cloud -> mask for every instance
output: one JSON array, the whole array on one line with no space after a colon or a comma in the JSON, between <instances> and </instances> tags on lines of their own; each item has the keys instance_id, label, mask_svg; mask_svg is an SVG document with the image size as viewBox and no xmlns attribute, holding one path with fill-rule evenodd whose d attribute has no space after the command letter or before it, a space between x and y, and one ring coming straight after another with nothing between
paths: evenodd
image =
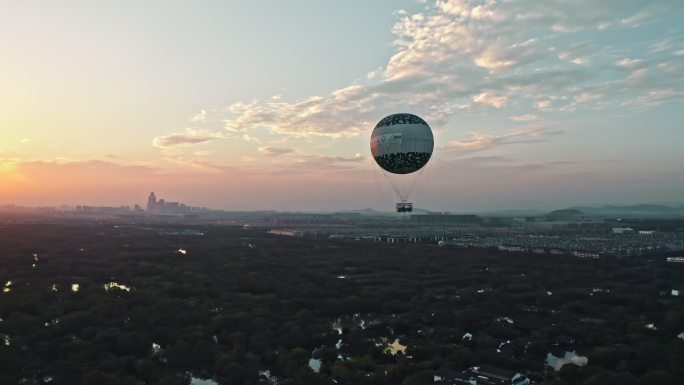
<instances>
[{"instance_id":1,"label":"cloud","mask_svg":"<svg viewBox=\"0 0 684 385\"><path fill-rule=\"evenodd\" d=\"M562 134L563 131L544 128L530 128L532 129L521 130L499 135L475 135L470 139L451 141L445 149L461 150L467 152L480 151L503 145L531 143L536 143L546 141L550 137Z\"/></svg>"},{"instance_id":2,"label":"cloud","mask_svg":"<svg viewBox=\"0 0 684 385\"><path fill-rule=\"evenodd\" d=\"M350 168L357 169L359 164L363 164L365 162L366 158L360 154L357 154L353 157L347 157L318 155L304 156L297 158L290 164L286 166L289 168L294 168L316 170L324 170L345 168L346 169Z\"/></svg>"},{"instance_id":3,"label":"cloud","mask_svg":"<svg viewBox=\"0 0 684 385\"><path fill-rule=\"evenodd\" d=\"M512 120L518 122L527 122L537 120L539 117L537 115L529 114L525 114L523 115L519 115L508 117Z\"/></svg>"},{"instance_id":4,"label":"cloud","mask_svg":"<svg viewBox=\"0 0 684 385\"><path fill-rule=\"evenodd\" d=\"M626 69L630 70L634 70L642 68L646 65L646 62L642 60L637 59L623 58L623 59L616 61L615 64L617 67Z\"/></svg>"},{"instance_id":5,"label":"cloud","mask_svg":"<svg viewBox=\"0 0 684 385\"><path fill-rule=\"evenodd\" d=\"M109 177L118 178L128 178L128 184L141 181L148 175L156 173L162 173L161 169L141 164L124 164L94 159L88 160L55 159L49 160L35 159L37 160L15 159L12 164L13 172L22 177L23 181L29 185L39 183L47 190L51 184L60 185L72 184L74 186L85 186L91 184L98 184ZM72 181L79 181L73 184Z\"/></svg>"},{"instance_id":6,"label":"cloud","mask_svg":"<svg viewBox=\"0 0 684 385\"><path fill-rule=\"evenodd\" d=\"M292 148L267 147L259 147L258 150L261 154L268 156L279 156L281 155L293 153L295 150Z\"/></svg>"},{"instance_id":7,"label":"cloud","mask_svg":"<svg viewBox=\"0 0 684 385\"><path fill-rule=\"evenodd\" d=\"M588 92L582 92L572 97L574 100L579 103L584 103L600 99L602 96L601 94Z\"/></svg>"},{"instance_id":8,"label":"cloud","mask_svg":"<svg viewBox=\"0 0 684 385\"><path fill-rule=\"evenodd\" d=\"M684 77L684 62L680 61L666 61L668 62L659 63L657 66L660 70L669 75L674 76Z\"/></svg>"},{"instance_id":9,"label":"cloud","mask_svg":"<svg viewBox=\"0 0 684 385\"><path fill-rule=\"evenodd\" d=\"M628 17L624 18L620 21L620 24L632 28L641 26L641 25L654 22L658 16L680 10L684 7L680 2L675 1L671 2L661 2L657 4L653 4L649 7L641 10Z\"/></svg>"},{"instance_id":10,"label":"cloud","mask_svg":"<svg viewBox=\"0 0 684 385\"><path fill-rule=\"evenodd\" d=\"M640 108L648 108L662 105L669 102L682 101L684 100L684 91L671 88L665 88L650 91L648 94L642 95L635 99L627 101L623 103L624 106Z\"/></svg>"},{"instance_id":11,"label":"cloud","mask_svg":"<svg viewBox=\"0 0 684 385\"><path fill-rule=\"evenodd\" d=\"M21 159L17 157L0 157L0 172L8 173L9 172L14 171L17 167L18 164L21 163Z\"/></svg>"},{"instance_id":12,"label":"cloud","mask_svg":"<svg viewBox=\"0 0 684 385\"><path fill-rule=\"evenodd\" d=\"M551 110L552 106L552 101L550 100L541 100L534 103L534 107L538 110L543 111L547 111Z\"/></svg>"},{"instance_id":13,"label":"cloud","mask_svg":"<svg viewBox=\"0 0 684 385\"><path fill-rule=\"evenodd\" d=\"M594 48L592 43L588 42L582 42L580 43L574 44L559 53L558 58L561 60L570 62L577 65L586 64L589 60L583 57L593 52Z\"/></svg>"},{"instance_id":14,"label":"cloud","mask_svg":"<svg viewBox=\"0 0 684 385\"><path fill-rule=\"evenodd\" d=\"M192 117L190 119L191 122L198 122L203 123L207 121L207 111L205 110L201 110L199 113Z\"/></svg>"},{"instance_id":15,"label":"cloud","mask_svg":"<svg viewBox=\"0 0 684 385\"><path fill-rule=\"evenodd\" d=\"M28 160L0 158L0 169L4 176L0 180L0 197L2 201L25 205L96 205L109 206L143 204L149 191L156 191L159 196L197 206L207 206L211 201L211 206L215 208L228 202L245 202L263 195L260 191L270 191L269 181L283 185L288 180L271 175L249 175L229 165L217 164L195 160L196 167L168 169L160 166L153 166L142 164L126 164L94 159L84 160ZM262 207L269 207L268 199L277 197L268 195L260 200ZM197 172L201 167L215 176L208 178L206 172ZM235 183L236 178L240 178L241 183Z\"/></svg>"},{"instance_id":16,"label":"cloud","mask_svg":"<svg viewBox=\"0 0 684 385\"><path fill-rule=\"evenodd\" d=\"M646 20L648 19L649 14L646 12L640 12L636 14L627 18L621 20L621 24L627 26L632 27L636 27L640 25Z\"/></svg>"},{"instance_id":17,"label":"cloud","mask_svg":"<svg viewBox=\"0 0 684 385\"><path fill-rule=\"evenodd\" d=\"M258 138L254 136L247 134L243 134L242 138L244 141L257 143L258 144L263 144L263 142Z\"/></svg>"},{"instance_id":18,"label":"cloud","mask_svg":"<svg viewBox=\"0 0 684 385\"><path fill-rule=\"evenodd\" d=\"M493 72L498 70L502 70L514 66L517 62L513 60L508 60L503 57L503 52L493 49L484 52L479 56L475 60L475 64L480 67L487 69Z\"/></svg>"},{"instance_id":19,"label":"cloud","mask_svg":"<svg viewBox=\"0 0 684 385\"><path fill-rule=\"evenodd\" d=\"M242 100L220 109L206 109L191 120L199 124L221 121L227 134L259 145L256 151L271 156L300 152L303 147L337 140L346 141L368 133L380 119L391 113L403 111L419 114L438 132L449 128L459 116L485 114L490 106L510 116L509 109L516 108L514 121L526 121L538 111L560 113L582 109L603 109L607 106L621 106L640 101L644 107L677 100L677 91L684 87L684 77L679 66L666 60L640 59L656 39L663 39L664 32L646 41L608 41L604 29L640 28L644 24L657 27L656 21L682 9L681 1L667 4L637 0L608 0L597 2L592 0L504 1L439 0L414 13L403 11L395 13L396 21L392 28L394 51L386 63L344 86L326 93L290 100L279 95L261 100ZM156 138L154 144L162 148L186 146L213 140L212 129L200 134L184 132ZM587 33L596 34L596 39L587 40ZM670 48L667 54L670 61L673 57Z\"/></svg>"},{"instance_id":20,"label":"cloud","mask_svg":"<svg viewBox=\"0 0 684 385\"><path fill-rule=\"evenodd\" d=\"M473 156L454 159L448 163L456 163L462 166L467 165L470 167L486 168L503 170L505 169L528 170L537 170L554 166L561 166L575 164L576 162L564 160L542 161L527 162L503 156Z\"/></svg>"},{"instance_id":21,"label":"cloud","mask_svg":"<svg viewBox=\"0 0 684 385\"><path fill-rule=\"evenodd\" d=\"M200 172L217 174L216 173L230 172L234 175L243 175L242 170L239 169L233 166L208 160L201 156L177 156L171 156L165 157L165 160L179 166L183 166L179 170L187 171L190 170L194 172L200 171Z\"/></svg>"},{"instance_id":22,"label":"cloud","mask_svg":"<svg viewBox=\"0 0 684 385\"><path fill-rule=\"evenodd\" d=\"M473 96L472 99L475 103L490 105L496 108L500 108L506 105L508 98L507 96L501 96L503 95L498 96L491 94L488 92L483 92L483 93Z\"/></svg>"},{"instance_id":23,"label":"cloud","mask_svg":"<svg viewBox=\"0 0 684 385\"><path fill-rule=\"evenodd\" d=\"M176 133L154 138L152 142L154 146L162 149L180 146L186 146L203 143L226 137L225 134L218 132L211 132L204 130L185 129L187 130L182 133Z\"/></svg>"},{"instance_id":24,"label":"cloud","mask_svg":"<svg viewBox=\"0 0 684 385\"><path fill-rule=\"evenodd\" d=\"M510 95L511 90L534 92L537 100L541 94L549 98L571 84L589 80L594 76L592 68L580 73L571 67L561 68L545 67L542 63L552 61L551 53L545 50L539 37L528 35L528 24L552 26L560 23L573 30L596 26L601 21L616 21L623 14L626 19L632 10L642 8L652 17L659 14L638 1L615 2L609 1L591 6L592 12L578 12L576 7L590 6L591 2L583 0L571 7L561 0L545 2L531 7L530 1L510 2L498 2L440 1L426 12L417 14L399 13L399 19L393 28L397 51L375 78L381 79L371 84L357 84L332 92L330 96L316 97L295 102L259 105L237 119L242 130L250 125L266 125L280 134L356 135L365 130L386 111L409 108L440 124L446 123L456 110L455 105L465 105L467 100L499 108L507 106L511 97L526 94ZM595 55L597 50L593 43L582 42L565 47L556 55L560 60L575 64L589 64L588 56ZM529 68L532 64L541 65L541 70Z\"/></svg>"},{"instance_id":25,"label":"cloud","mask_svg":"<svg viewBox=\"0 0 684 385\"><path fill-rule=\"evenodd\" d=\"M649 49L651 53L658 53L669 50L672 48L672 38L670 37L666 37L650 44Z\"/></svg>"},{"instance_id":26,"label":"cloud","mask_svg":"<svg viewBox=\"0 0 684 385\"><path fill-rule=\"evenodd\" d=\"M576 32L582 28L578 27L571 27L566 25L560 24L554 24L551 26L551 30L555 32L562 33L569 33Z\"/></svg>"}]
</instances>

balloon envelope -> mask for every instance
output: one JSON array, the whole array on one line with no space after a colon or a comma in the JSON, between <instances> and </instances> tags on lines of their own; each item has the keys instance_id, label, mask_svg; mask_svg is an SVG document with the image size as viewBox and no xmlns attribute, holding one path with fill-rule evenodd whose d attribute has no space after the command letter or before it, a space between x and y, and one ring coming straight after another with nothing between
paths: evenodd
<instances>
[{"instance_id":1,"label":"balloon envelope","mask_svg":"<svg viewBox=\"0 0 684 385\"><path fill-rule=\"evenodd\" d=\"M433 152L434 144L433 134L428 124L421 118L415 115L406 113L388 115L376 125L371 136L371 152L377 164L386 171L396 174L408 174L419 170L427 164Z\"/></svg>"}]
</instances>

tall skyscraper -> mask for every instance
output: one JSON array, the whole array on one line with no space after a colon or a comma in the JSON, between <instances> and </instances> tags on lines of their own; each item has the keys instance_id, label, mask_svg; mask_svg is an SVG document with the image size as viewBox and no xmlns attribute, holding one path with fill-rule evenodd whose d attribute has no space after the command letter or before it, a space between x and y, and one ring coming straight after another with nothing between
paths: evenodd
<instances>
[{"instance_id":1,"label":"tall skyscraper","mask_svg":"<svg viewBox=\"0 0 684 385\"><path fill-rule=\"evenodd\" d=\"M147 206L147 210L148 212L152 212L155 211L157 202L155 193L153 192L151 192L148 198Z\"/></svg>"}]
</instances>

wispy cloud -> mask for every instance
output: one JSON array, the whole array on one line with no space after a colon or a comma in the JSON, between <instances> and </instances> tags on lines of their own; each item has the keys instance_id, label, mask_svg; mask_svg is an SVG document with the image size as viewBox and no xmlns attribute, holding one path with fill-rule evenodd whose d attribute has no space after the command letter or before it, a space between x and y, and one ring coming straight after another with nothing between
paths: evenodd
<instances>
[{"instance_id":1,"label":"wispy cloud","mask_svg":"<svg viewBox=\"0 0 684 385\"><path fill-rule=\"evenodd\" d=\"M225 133L217 132L210 132L206 130L201 130L187 129L182 133L176 133L154 138L152 142L154 146L164 149L180 146L186 146L209 142L217 139L226 137Z\"/></svg>"},{"instance_id":2,"label":"wispy cloud","mask_svg":"<svg viewBox=\"0 0 684 385\"><path fill-rule=\"evenodd\" d=\"M651 91L647 94L639 96L638 98L627 101L623 103L626 106L640 108L648 108L658 106L669 102L680 101L684 100L684 90L678 90L671 88L664 88Z\"/></svg>"},{"instance_id":3,"label":"wispy cloud","mask_svg":"<svg viewBox=\"0 0 684 385\"><path fill-rule=\"evenodd\" d=\"M293 153L295 151L293 148L273 147L259 147L258 150L261 154L268 156L279 156L281 155Z\"/></svg>"},{"instance_id":4,"label":"wispy cloud","mask_svg":"<svg viewBox=\"0 0 684 385\"><path fill-rule=\"evenodd\" d=\"M338 169L357 169L359 165L366 161L366 158L360 154L357 154L353 157L349 157L312 155L299 157L291 163L286 165L287 168L305 169L311 171Z\"/></svg>"},{"instance_id":5,"label":"wispy cloud","mask_svg":"<svg viewBox=\"0 0 684 385\"><path fill-rule=\"evenodd\" d=\"M645 67L647 63L643 60L637 59L624 58L614 62L617 67L626 69L630 70L634 70Z\"/></svg>"},{"instance_id":6,"label":"wispy cloud","mask_svg":"<svg viewBox=\"0 0 684 385\"><path fill-rule=\"evenodd\" d=\"M463 166L483 168L497 169L501 170L506 169L529 170L538 170L550 167L570 165L577 163L574 161L563 160L549 161L522 161L503 156L469 156L467 157L455 158L449 163L455 163Z\"/></svg>"},{"instance_id":7,"label":"wispy cloud","mask_svg":"<svg viewBox=\"0 0 684 385\"><path fill-rule=\"evenodd\" d=\"M582 42L580 43L574 44L568 47L559 53L558 58L561 60L570 62L577 65L586 64L588 60L586 56L594 52L594 48L591 42Z\"/></svg>"},{"instance_id":8,"label":"wispy cloud","mask_svg":"<svg viewBox=\"0 0 684 385\"><path fill-rule=\"evenodd\" d=\"M444 125L457 110L456 105L467 105L469 101L496 108L504 108L513 97L517 100L526 98L543 99L537 106L541 111L550 107L549 98L560 93L568 93L568 86L592 80L596 70L591 67L579 72L575 67L560 67L561 61L573 65L589 63L589 56L598 55L601 49L588 41L565 46L556 54L549 48L555 37L529 36L529 24L549 28L562 24L574 31L596 26L601 22L613 22L632 17L634 9L643 11L643 18L651 20L663 13L662 8L634 1L608 1L597 4L586 1L570 6L564 1L550 1L530 6L529 1L507 2L475 2L454 0L439 2L425 13L409 14L403 11L393 29L397 51L383 68L373 74L379 81L366 84L356 84L334 91L329 96L316 96L293 102L280 100L263 103L242 103L228 109L240 112L227 120L230 128L240 130L261 126L283 135L310 135L353 136L363 132L386 112L407 109L420 113L437 126ZM576 7L591 6L592 12L576 12ZM533 64L542 65L541 69L532 67ZM604 65L597 60L596 67Z\"/></svg>"},{"instance_id":9,"label":"wispy cloud","mask_svg":"<svg viewBox=\"0 0 684 385\"><path fill-rule=\"evenodd\" d=\"M539 110L540 111L547 111L552 109L552 100L540 100L535 102L534 105L535 109Z\"/></svg>"},{"instance_id":10,"label":"wispy cloud","mask_svg":"<svg viewBox=\"0 0 684 385\"><path fill-rule=\"evenodd\" d=\"M508 98L507 96L499 95L494 95L488 92L484 92L479 94L472 97L472 99L475 103L484 104L492 106L496 108L500 108L506 105Z\"/></svg>"},{"instance_id":11,"label":"wispy cloud","mask_svg":"<svg viewBox=\"0 0 684 385\"><path fill-rule=\"evenodd\" d=\"M392 29L395 51L386 63L353 83L327 93L291 100L278 95L264 100L241 100L221 109L203 110L190 120L199 126L207 122L221 122L228 137L256 143L254 153L270 156L306 153L313 143L351 140L360 135L367 135L377 121L389 113L400 111L417 113L426 119L437 132L457 125L453 121L461 114L483 114L499 110L516 122L531 122L542 112L549 115L584 109L603 110L608 106L638 105L644 108L679 100L684 78L675 48L658 53L669 60L654 60L643 55L654 40L615 42L604 39L587 39L587 32L598 34L611 29L640 28L684 8L681 2L659 3L636 0L576 1L552 0L541 2L531 0L497 1L440 0L416 13L402 11L394 13L397 19ZM449 146L459 148L481 148L498 144L516 143L522 140L538 141L556 131L540 132L535 139L533 131L523 134L489 134L466 140L452 141ZM155 146L163 148L178 147L207 142L221 137L213 131L184 132L155 138Z\"/></svg>"},{"instance_id":12,"label":"wispy cloud","mask_svg":"<svg viewBox=\"0 0 684 385\"><path fill-rule=\"evenodd\" d=\"M467 152L480 151L503 145L530 143L536 143L548 140L550 137L562 134L562 131L558 130L543 128L534 128L524 130L516 131L501 135L475 135L469 139L451 141L445 149L450 149L463 150Z\"/></svg>"},{"instance_id":13,"label":"wispy cloud","mask_svg":"<svg viewBox=\"0 0 684 385\"><path fill-rule=\"evenodd\" d=\"M511 116L510 119L517 122L526 122L533 121L538 119L540 118L536 115L532 114L526 114L522 115L519 115Z\"/></svg>"},{"instance_id":14,"label":"wispy cloud","mask_svg":"<svg viewBox=\"0 0 684 385\"><path fill-rule=\"evenodd\" d=\"M190 119L191 122L196 122L203 123L207 121L207 111L205 110L201 110L199 113L192 117Z\"/></svg>"}]
</instances>

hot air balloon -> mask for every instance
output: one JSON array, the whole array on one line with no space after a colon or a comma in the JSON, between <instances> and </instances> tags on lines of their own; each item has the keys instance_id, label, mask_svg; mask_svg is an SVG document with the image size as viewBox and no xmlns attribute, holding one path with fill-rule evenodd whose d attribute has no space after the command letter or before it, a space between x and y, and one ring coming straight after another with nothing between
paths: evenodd
<instances>
[{"instance_id":1,"label":"hot air balloon","mask_svg":"<svg viewBox=\"0 0 684 385\"><path fill-rule=\"evenodd\" d=\"M370 147L373 157L400 200L396 205L396 212L412 212L413 206L408 200L416 186L420 173L431 157L434 147L434 141L432 132L428 124L421 118L415 115L407 113L400 113L387 116L376 125L371 135Z\"/></svg>"}]
</instances>

